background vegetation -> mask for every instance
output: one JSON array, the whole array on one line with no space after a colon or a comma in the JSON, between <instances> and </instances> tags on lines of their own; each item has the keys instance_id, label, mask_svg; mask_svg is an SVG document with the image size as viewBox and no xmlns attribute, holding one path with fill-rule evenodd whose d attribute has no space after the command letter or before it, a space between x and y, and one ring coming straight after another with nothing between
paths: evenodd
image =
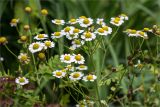
<instances>
[{"instance_id":1,"label":"background vegetation","mask_svg":"<svg viewBox=\"0 0 160 107\"><path fill-rule=\"evenodd\" d=\"M124 13L129 16L129 21L122 26L119 31L123 31L128 28L138 29L142 29L145 27L153 28L151 27L155 24L160 25L160 0L0 0L0 35L7 37L9 41L8 46L17 56L22 48L21 44L17 44L17 42L19 35L16 28L10 27L10 22L12 18L20 18L20 32L22 32L24 24L31 24L31 31L36 33L39 28L44 29L44 32L50 34L58 29L51 22L52 19L58 18L62 19L67 20L71 18L77 18L82 15L93 18L105 18L107 23L109 23L111 17L116 16L119 14ZM130 39L122 32L118 32L115 38L112 42L109 47L109 54L106 55L105 66L107 69L111 69L113 67L118 67L118 65L123 64L127 65L128 63L127 57L134 54L138 49L135 45L140 41L136 37L134 40L133 38L131 44L136 47L133 48L135 49L131 49L130 44ZM8 52L4 46L0 46L0 56L5 57L3 62L4 68L7 73L9 72L14 75L14 73L18 68L18 61L10 54ZM159 38L156 38L152 33L149 36L150 39L145 41L142 47L142 51L145 52L149 51L150 56L146 57L157 59L160 58L159 49L157 50L157 42ZM49 14L45 20L39 15L40 11L44 8L48 10ZM30 6L33 10L30 16L23 11L26 6ZM154 76L152 79L154 82L147 83L146 87L150 87L154 83L160 84ZM150 81L151 75L145 75L145 82ZM135 94L134 98L142 100L145 96L141 99L141 95L136 96ZM55 51L53 55L59 53L58 48L54 48ZM138 77L136 82L135 87L138 85ZM67 51L62 47L62 52ZM159 94L155 99L157 100L160 96ZM49 102L50 103L54 102L51 99ZM97 54L96 58L100 58ZM128 90L123 90L124 93ZM157 65L157 71L159 68ZM117 69L123 69L122 67ZM29 21L29 16L31 19ZM159 52L157 56L157 51ZM147 103L145 101L142 103ZM138 105L137 102L134 103ZM63 43L62 46L66 43ZM138 62L134 62L135 64ZM126 88L126 84L122 84L125 85ZM121 95L121 93L118 94Z\"/></svg>"}]
</instances>

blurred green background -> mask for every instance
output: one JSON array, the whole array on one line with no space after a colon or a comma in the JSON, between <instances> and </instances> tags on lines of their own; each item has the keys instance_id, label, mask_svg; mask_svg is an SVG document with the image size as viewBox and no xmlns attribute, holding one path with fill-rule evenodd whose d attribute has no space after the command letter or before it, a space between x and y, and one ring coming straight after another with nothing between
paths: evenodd
<instances>
[{"instance_id":1,"label":"blurred green background","mask_svg":"<svg viewBox=\"0 0 160 107\"><path fill-rule=\"evenodd\" d=\"M18 55L21 48L21 44L17 44L17 39L19 38L19 34L17 33L16 28L10 27L10 22L12 18L19 18L20 20L19 28L21 33L23 25L28 24L32 25L31 26L31 30L33 31L37 28L42 28L47 30L43 31L50 34L57 29L51 22L52 19L58 18L62 19L67 20L70 18L78 18L78 17L83 15L88 17L97 18L105 18L106 23L109 23L110 18L118 15L122 13L126 13L129 17L129 21L126 22L121 29L121 30L116 37L116 38L112 44L114 48L109 56L113 56L111 58L116 56L111 63L115 64L115 59L119 63L126 63L124 59L130 54L130 48L126 36L122 31L128 28L141 29L145 27L151 27L155 24L160 24L160 0L0 0L0 34L1 36L5 36L7 37L9 42L8 45L11 50L16 54ZM5 60L4 59L5 70L9 69L12 71L16 70L17 68L15 65L17 62L14 57L10 54L8 52L3 46L0 46L0 52L1 56L3 56ZM49 14L45 20L41 18L40 11L40 10L44 8L47 9L49 13ZM25 6L30 6L33 10L31 16L27 15L24 11ZM153 35L149 35L150 39L149 44L154 47L155 43L154 45L155 38L152 38ZM114 56L111 54L113 53L117 54ZM143 47L144 48L146 48L145 43ZM29 20L29 16L30 18L32 20ZM110 61L110 59L107 60Z\"/></svg>"}]
</instances>

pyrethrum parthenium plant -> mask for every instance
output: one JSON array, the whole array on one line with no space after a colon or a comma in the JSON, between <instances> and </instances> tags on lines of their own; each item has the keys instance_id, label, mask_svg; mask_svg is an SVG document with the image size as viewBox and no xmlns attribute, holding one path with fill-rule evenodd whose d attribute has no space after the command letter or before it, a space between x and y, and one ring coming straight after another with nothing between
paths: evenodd
<instances>
[{"instance_id":1,"label":"pyrethrum parthenium plant","mask_svg":"<svg viewBox=\"0 0 160 107\"><path fill-rule=\"evenodd\" d=\"M149 40L148 34L154 34L158 36L160 32L159 27L155 26L152 29L148 28L143 28L142 30L128 29L124 31L120 31L120 28L123 24L128 22L128 16L124 14L121 14L116 17L112 17L109 22L103 18L94 19L81 16L77 18L73 18L69 20L55 19L51 21L58 31L46 35L46 29L38 29L32 32L29 25L24 25L23 32L19 32L19 28L18 25L21 19L17 18L11 20L10 25L16 28L19 35L18 43L22 44L22 48L18 56L13 53L7 46L8 41L6 37L0 36L0 45L5 47L19 62L18 68L15 73L7 72L3 69L3 65L1 60L1 72L0 74L2 83L0 83L1 89L0 101L4 103L0 103L1 106L20 106L24 105L29 107L30 106L42 107L47 105L52 102L55 106L67 106L68 103L72 104L72 100L76 102L78 107L105 107L111 105L131 106L154 105L159 105L159 101L157 99L160 95L154 95L150 97L148 95L160 89L159 84L157 84L155 78L158 74L157 70L159 69L157 64L158 56L155 56L152 60L149 56L154 56L151 51L140 49L145 41ZM118 32L124 32L128 37L131 50L131 54L128 58L128 64L119 65L112 44L113 39L115 38ZM107 54L111 51L114 63L113 67L109 68L106 67ZM43 20L47 19L48 10L43 9L40 14ZM157 42L155 55L159 55L159 43L157 38ZM153 81L150 85L155 85L151 87L145 85L145 81ZM29 15L31 11L31 7L26 7L25 11ZM146 77L146 71L151 73L148 80ZM135 43L133 43L135 39L139 40Z\"/></svg>"}]
</instances>

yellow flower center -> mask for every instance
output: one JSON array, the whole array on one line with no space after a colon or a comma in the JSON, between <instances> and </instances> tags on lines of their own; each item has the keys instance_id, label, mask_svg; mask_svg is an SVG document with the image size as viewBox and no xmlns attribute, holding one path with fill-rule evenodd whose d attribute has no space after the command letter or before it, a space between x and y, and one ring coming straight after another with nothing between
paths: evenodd
<instances>
[{"instance_id":1,"label":"yellow flower center","mask_svg":"<svg viewBox=\"0 0 160 107\"><path fill-rule=\"evenodd\" d=\"M87 80L93 80L93 75L88 75L87 78Z\"/></svg>"},{"instance_id":2,"label":"yellow flower center","mask_svg":"<svg viewBox=\"0 0 160 107\"><path fill-rule=\"evenodd\" d=\"M32 11L31 7L25 7L25 11L29 13Z\"/></svg>"},{"instance_id":3,"label":"yellow flower center","mask_svg":"<svg viewBox=\"0 0 160 107\"><path fill-rule=\"evenodd\" d=\"M98 30L99 33L104 33L104 29L100 28Z\"/></svg>"},{"instance_id":4,"label":"yellow flower center","mask_svg":"<svg viewBox=\"0 0 160 107\"><path fill-rule=\"evenodd\" d=\"M42 15L48 15L48 11L46 9L42 9L41 12Z\"/></svg>"},{"instance_id":5,"label":"yellow flower center","mask_svg":"<svg viewBox=\"0 0 160 107\"><path fill-rule=\"evenodd\" d=\"M26 82L24 81L26 80L22 77L23 78L19 78L19 82L22 83Z\"/></svg>"},{"instance_id":6,"label":"yellow flower center","mask_svg":"<svg viewBox=\"0 0 160 107\"><path fill-rule=\"evenodd\" d=\"M86 18L83 20L84 25L85 24L89 24L90 21Z\"/></svg>"},{"instance_id":7,"label":"yellow flower center","mask_svg":"<svg viewBox=\"0 0 160 107\"><path fill-rule=\"evenodd\" d=\"M45 58L45 54L43 53L39 53L38 56L40 59L44 59Z\"/></svg>"},{"instance_id":8,"label":"yellow flower center","mask_svg":"<svg viewBox=\"0 0 160 107\"><path fill-rule=\"evenodd\" d=\"M28 57L26 56L28 55L21 55L21 59L19 60L24 61L26 61Z\"/></svg>"},{"instance_id":9,"label":"yellow flower center","mask_svg":"<svg viewBox=\"0 0 160 107\"><path fill-rule=\"evenodd\" d=\"M7 40L5 37L0 37L0 43L4 43L8 41Z\"/></svg>"},{"instance_id":10,"label":"yellow flower center","mask_svg":"<svg viewBox=\"0 0 160 107\"><path fill-rule=\"evenodd\" d=\"M76 19L70 19L70 22L76 22Z\"/></svg>"},{"instance_id":11,"label":"yellow flower center","mask_svg":"<svg viewBox=\"0 0 160 107\"><path fill-rule=\"evenodd\" d=\"M119 22L120 21L115 19L114 22L114 23L118 24Z\"/></svg>"},{"instance_id":12,"label":"yellow flower center","mask_svg":"<svg viewBox=\"0 0 160 107\"><path fill-rule=\"evenodd\" d=\"M56 23L60 24L61 22L61 20L57 20L59 19L55 20Z\"/></svg>"},{"instance_id":13,"label":"yellow flower center","mask_svg":"<svg viewBox=\"0 0 160 107\"><path fill-rule=\"evenodd\" d=\"M54 35L56 36L60 36L61 33L59 32L55 32Z\"/></svg>"},{"instance_id":14,"label":"yellow flower center","mask_svg":"<svg viewBox=\"0 0 160 107\"><path fill-rule=\"evenodd\" d=\"M75 28L73 31L73 33L79 33L79 29Z\"/></svg>"},{"instance_id":15,"label":"yellow flower center","mask_svg":"<svg viewBox=\"0 0 160 107\"><path fill-rule=\"evenodd\" d=\"M141 31L138 33L142 36L144 36L145 33Z\"/></svg>"},{"instance_id":16,"label":"yellow flower center","mask_svg":"<svg viewBox=\"0 0 160 107\"><path fill-rule=\"evenodd\" d=\"M79 61L82 59L81 56L82 55L76 55L75 58L78 62Z\"/></svg>"},{"instance_id":17,"label":"yellow flower center","mask_svg":"<svg viewBox=\"0 0 160 107\"><path fill-rule=\"evenodd\" d=\"M44 34L40 34L39 33L38 38L44 38Z\"/></svg>"},{"instance_id":18,"label":"yellow flower center","mask_svg":"<svg viewBox=\"0 0 160 107\"><path fill-rule=\"evenodd\" d=\"M50 41L46 41L45 44L45 46L49 47L50 45L51 47L51 42Z\"/></svg>"},{"instance_id":19,"label":"yellow flower center","mask_svg":"<svg viewBox=\"0 0 160 107\"><path fill-rule=\"evenodd\" d=\"M90 32L87 32L85 35L86 38L91 38L92 36Z\"/></svg>"},{"instance_id":20,"label":"yellow flower center","mask_svg":"<svg viewBox=\"0 0 160 107\"><path fill-rule=\"evenodd\" d=\"M136 34L137 31L135 30L130 30L131 35L132 34Z\"/></svg>"},{"instance_id":21,"label":"yellow flower center","mask_svg":"<svg viewBox=\"0 0 160 107\"><path fill-rule=\"evenodd\" d=\"M69 55L65 55L67 56L64 56L64 60L70 61L68 60L70 60L70 56Z\"/></svg>"},{"instance_id":22,"label":"yellow flower center","mask_svg":"<svg viewBox=\"0 0 160 107\"><path fill-rule=\"evenodd\" d=\"M73 78L77 78L81 75L78 73L74 73L73 76Z\"/></svg>"},{"instance_id":23,"label":"yellow flower center","mask_svg":"<svg viewBox=\"0 0 160 107\"><path fill-rule=\"evenodd\" d=\"M56 72L56 76L61 76L62 74L62 72Z\"/></svg>"},{"instance_id":24,"label":"yellow flower center","mask_svg":"<svg viewBox=\"0 0 160 107\"><path fill-rule=\"evenodd\" d=\"M70 69L73 67L70 65L68 65L67 68Z\"/></svg>"},{"instance_id":25,"label":"yellow flower center","mask_svg":"<svg viewBox=\"0 0 160 107\"><path fill-rule=\"evenodd\" d=\"M74 40L75 44L81 44L80 40Z\"/></svg>"},{"instance_id":26,"label":"yellow flower center","mask_svg":"<svg viewBox=\"0 0 160 107\"><path fill-rule=\"evenodd\" d=\"M85 68L85 65L81 65L78 67L82 68Z\"/></svg>"},{"instance_id":27,"label":"yellow flower center","mask_svg":"<svg viewBox=\"0 0 160 107\"><path fill-rule=\"evenodd\" d=\"M80 16L81 19L85 19L87 17L85 16Z\"/></svg>"},{"instance_id":28,"label":"yellow flower center","mask_svg":"<svg viewBox=\"0 0 160 107\"><path fill-rule=\"evenodd\" d=\"M17 19L13 19L12 18L11 23L17 23L18 20Z\"/></svg>"},{"instance_id":29,"label":"yellow flower center","mask_svg":"<svg viewBox=\"0 0 160 107\"><path fill-rule=\"evenodd\" d=\"M151 30L148 28L144 28L143 30L147 32L147 31Z\"/></svg>"},{"instance_id":30,"label":"yellow flower center","mask_svg":"<svg viewBox=\"0 0 160 107\"><path fill-rule=\"evenodd\" d=\"M64 31L67 32L69 32L71 30L70 27L66 27Z\"/></svg>"},{"instance_id":31,"label":"yellow flower center","mask_svg":"<svg viewBox=\"0 0 160 107\"><path fill-rule=\"evenodd\" d=\"M38 49L39 48L39 44L35 43L33 46L33 49Z\"/></svg>"},{"instance_id":32,"label":"yellow flower center","mask_svg":"<svg viewBox=\"0 0 160 107\"><path fill-rule=\"evenodd\" d=\"M27 36L21 36L20 39L22 41L26 41L27 40Z\"/></svg>"},{"instance_id":33,"label":"yellow flower center","mask_svg":"<svg viewBox=\"0 0 160 107\"><path fill-rule=\"evenodd\" d=\"M103 26L102 29L106 31L108 31L108 26Z\"/></svg>"}]
</instances>

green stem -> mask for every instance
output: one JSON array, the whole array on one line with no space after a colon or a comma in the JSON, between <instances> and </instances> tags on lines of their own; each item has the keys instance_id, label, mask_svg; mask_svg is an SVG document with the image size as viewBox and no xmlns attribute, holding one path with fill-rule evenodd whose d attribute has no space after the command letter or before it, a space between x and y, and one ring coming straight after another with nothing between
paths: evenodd
<instances>
[{"instance_id":1,"label":"green stem","mask_svg":"<svg viewBox=\"0 0 160 107\"><path fill-rule=\"evenodd\" d=\"M4 45L7 50L15 57L17 58L17 56L9 49L7 45Z\"/></svg>"}]
</instances>

